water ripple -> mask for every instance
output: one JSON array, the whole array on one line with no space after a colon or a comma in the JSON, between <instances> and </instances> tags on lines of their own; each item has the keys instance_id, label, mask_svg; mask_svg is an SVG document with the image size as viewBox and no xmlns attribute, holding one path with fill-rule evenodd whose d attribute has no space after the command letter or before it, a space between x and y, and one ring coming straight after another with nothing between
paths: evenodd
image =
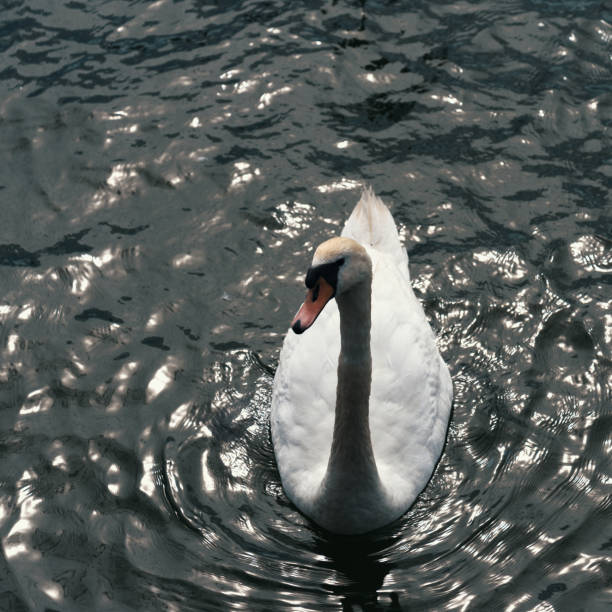
<instances>
[{"instance_id":1,"label":"water ripple","mask_svg":"<svg viewBox=\"0 0 612 612\"><path fill-rule=\"evenodd\" d=\"M420 3L398 9L397 3L175 2L3 3L0 132L5 161L0 172L0 269L4 286L0 307L0 526L4 565L2 607L7 609L186 610L608 610L611 595L609 578L610 464L612 318L610 308L609 132L612 104L609 80L612 25L600 2ZM330 536L296 511L282 490L269 434L269 409L273 377L283 336L303 290L303 276L314 245L337 232L366 183L389 203L409 253L413 282L451 369L456 397L445 451L430 484L404 517L377 532L356 538Z\"/></svg>"}]
</instances>

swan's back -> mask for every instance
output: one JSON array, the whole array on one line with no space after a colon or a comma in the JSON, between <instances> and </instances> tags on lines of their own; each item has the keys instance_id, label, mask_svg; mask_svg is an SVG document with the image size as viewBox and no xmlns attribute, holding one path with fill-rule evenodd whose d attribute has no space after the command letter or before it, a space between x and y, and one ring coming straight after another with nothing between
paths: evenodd
<instances>
[{"instance_id":1,"label":"swan's back","mask_svg":"<svg viewBox=\"0 0 612 612\"><path fill-rule=\"evenodd\" d=\"M406 252L401 244L394 220L386 206L368 188L363 194L344 227L342 235L356 240L365 247L372 261L372 321L371 334L372 378L369 419L374 456L381 480L392 500L390 521L405 512L425 486L439 458L445 439L452 397L452 386L448 368L439 355L433 333L411 286ZM290 331L286 336L275 378L271 420L273 442L284 489L293 502L308 515L327 467L334 424L338 359L340 351L340 323L336 301L332 300L306 334L296 335Z\"/></svg>"}]
</instances>

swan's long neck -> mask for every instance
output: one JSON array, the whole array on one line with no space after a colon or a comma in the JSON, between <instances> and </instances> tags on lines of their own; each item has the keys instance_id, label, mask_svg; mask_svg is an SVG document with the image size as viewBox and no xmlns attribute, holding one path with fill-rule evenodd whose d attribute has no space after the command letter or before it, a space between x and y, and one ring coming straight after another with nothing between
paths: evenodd
<instances>
[{"instance_id":1,"label":"swan's long neck","mask_svg":"<svg viewBox=\"0 0 612 612\"><path fill-rule=\"evenodd\" d=\"M320 500L330 513L340 511L344 507L367 507L370 501L380 503L384 495L374 458L369 425L369 402L372 367L370 344L371 312L371 277L336 297L340 313L341 349L339 358L337 390L333 438L327 471L321 485Z\"/></svg>"}]
</instances>

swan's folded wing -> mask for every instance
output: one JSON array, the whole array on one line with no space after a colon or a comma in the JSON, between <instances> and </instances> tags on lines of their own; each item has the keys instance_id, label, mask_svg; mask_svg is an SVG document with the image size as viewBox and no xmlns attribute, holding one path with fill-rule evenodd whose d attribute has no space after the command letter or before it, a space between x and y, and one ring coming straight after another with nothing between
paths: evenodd
<instances>
[{"instance_id":1,"label":"swan's folded wing","mask_svg":"<svg viewBox=\"0 0 612 612\"><path fill-rule=\"evenodd\" d=\"M398 508L408 506L426 485L440 456L445 440L452 395L452 388L448 368L439 355L434 336L421 305L410 286L402 283L402 276L386 256L373 256L373 262L379 270L374 275L371 344L373 365L370 407L370 426L374 451L380 476Z\"/></svg>"},{"instance_id":2,"label":"swan's folded wing","mask_svg":"<svg viewBox=\"0 0 612 612\"><path fill-rule=\"evenodd\" d=\"M316 493L327 466L333 431L337 376L337 368L340 346L338 309L335 301L331 301L307 333L297 335L289 330L284 342L278 368L275 376L271 415L271 427L273 442L283 486L289 496L303 511Z\"/></svg>"}]
</instances>

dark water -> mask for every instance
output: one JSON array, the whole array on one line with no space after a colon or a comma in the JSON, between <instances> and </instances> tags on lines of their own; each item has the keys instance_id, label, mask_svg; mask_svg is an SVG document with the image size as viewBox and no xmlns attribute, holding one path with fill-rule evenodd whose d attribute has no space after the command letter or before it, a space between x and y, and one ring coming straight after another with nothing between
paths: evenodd
<instances>
[{"instance_id":1,"label":"dark water","mask_svg":"<svg viewBox=\"0 0 612 612\"><path fill-rule=\"evenodd\" d=\"M612 606L612 308L612 146L612 10L604 2L268 2L4 0L0 20L0 289L0 527L1 533L0 610L25 610L394 610L600 611ZM282 493L269 436L270 391L282 338L304 292L301 283L314 245L338 231L367 183L391 206L411 258L411 273L452 373L456 395L447 446L433 479L411 510L396 523L368 537L331 538L298 513Z\"/></svg>"}]
</instances>

